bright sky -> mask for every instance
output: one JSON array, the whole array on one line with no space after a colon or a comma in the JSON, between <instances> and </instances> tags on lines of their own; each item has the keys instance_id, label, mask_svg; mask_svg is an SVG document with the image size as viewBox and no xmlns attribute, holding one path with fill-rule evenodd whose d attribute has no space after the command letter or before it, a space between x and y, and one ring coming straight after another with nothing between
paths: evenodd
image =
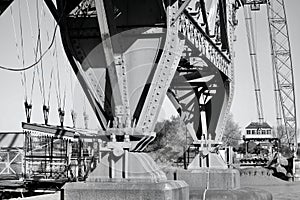
<instances>
[{"instance_id":1,"label":"bright sky","mask_svg":"<svg viewBox=\"0 0 300 200\"><path fill-rule=\"evenodd\" d=\"M235 44L235 92L233 104L231 111L234 115L234 119L243 127L252 121L257 121L256 109L251 70L244 22L242 10L238 13L239 21L239 25L236 31L237 41ZM21 84L21 77L20 73L4 71L0 70L0 77L1 82L0 87L1 100L0 103L0 131L12 131L21 130L21 122L25 120L24 108L23 104L24 100L24 89ZM256 13L256 18L258 53L263 102L264 108L265 118L271 125L275 125L275 112L271 66L270 46L265 9L263 8L261 12ZM81 89L74 76L68 75L69 69L65 60L64 52L61 50L59 37L57 37L58 61L60 66L67 66L59 68L59 73L62 78L60 91L63 100L64 87L67 88L66 108L67 112L66 117L66 124L71 126L70 109L74 106L78 116L77 122L79 126L83 126L83 114L84 107L91 113L88 103L84 99ZM300 14L298 10L300 3L298 0L286 0L286 7L292 52L292 56L295 73L296 87L296 95L298 108L300 108L299 102L300 88L300 72L300 60L299 56L300 50L300 28L299 24ZM0 65L16 68L20 68L22 66L17 58L18 54L15 45L15 39L12 18L9 8L0 18ZM25 66L32 64L34 60L31 35L30 23L27 11L26 1L21 1L21 11L23 27L25 63ZM42 100L37 78L33 94L33 105L32 122L43 123L43 118L41 110L42 106ZM45 16L42 11L41 23L41 27L43 31L43 49L46 49L52 36L54 27L47 9L45 9ZM52 67L57 74L55 60L52 50L44 59L45 86L46 102L48 98L49 82ZM50 103L50 124L58 124L57 106L58 106L55 88L57 85L57 80L52 80L51 96ZM34 1L28 1L34 38L35 41L37 31L36 18L36 11ZM19 1L16 0L14 4L14 10L13 14L16 28L15 26L19 46L20 44L20 31L17 5ZM32 70L27 73L28 91L30 91L30 83L32 80ZM94 116L90 114L91 123L94 124L95 120ZM75 89L71 89L71 82Z\"/></svg>"}]
</instances>

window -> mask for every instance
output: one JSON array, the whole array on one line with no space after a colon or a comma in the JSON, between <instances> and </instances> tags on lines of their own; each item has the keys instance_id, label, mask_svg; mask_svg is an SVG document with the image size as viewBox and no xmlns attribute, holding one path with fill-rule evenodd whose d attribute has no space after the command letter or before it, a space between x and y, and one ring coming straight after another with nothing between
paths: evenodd
<instances>
[{"instance_id":1,"label":"window","mask_svg":"<svg viewBox=\"0 0 300 200\"><path fill-rule=\"evenodd\" d=\"M266 130L262 130L262 134L265 135L266 134Z\"/></svg>"},{"instance_id":2,"label":"window","mask_svg":"<svg viewBox=\"0 0 300 200\"><path fill-rule=\"evenodd\" d=\"M256 131L254 130L252 130L252 134L256 134Z\"/></svg>"},{"instance_id":3,"label":"window","mask_svg":"<svg viewBox=\"0 0 300 200\"><path fill-rule=\"evenodd\" d=\"M251 132L250 130L247 130L247 133L248 135L252 133Z\"/></svg>"}]
</instances>

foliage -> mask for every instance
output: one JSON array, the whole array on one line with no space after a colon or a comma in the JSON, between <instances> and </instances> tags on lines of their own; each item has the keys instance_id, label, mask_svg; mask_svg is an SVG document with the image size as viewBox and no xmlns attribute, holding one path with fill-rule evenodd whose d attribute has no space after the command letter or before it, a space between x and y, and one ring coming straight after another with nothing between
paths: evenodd
<instances>
[{"instance_id":1,"label":"foliage","mask_svg":"<svg viewBox=\"0 0 300 200\"><path fill-rule=\"evenodd\" d=\"M293 153L291 149L288 145L282 145L279 147L279 151L282 155L283 156L288 158L293 156Z\"/></svg>"},{"instance_id":2,"label":"foliage","mask_svg":"<svg viewBox=\"0 0 300 200\"><path fill-rule=\"evenodd\" d=\"M173 117L169 120L166 120L162 122L158 122L155 128L156 138L153 143L148 146L146 150L153 158L158 164L172 165L182 156L184 151L191 142L189 138L188 132L186 129L185 124L181 121L179 117Z\"/></svg>"},{"instance_id":3,"label":"foliage","mask_svg":"<svg viewBox=\"0 0 300 200\"><path fill-rule=\"evenodd\" d=\"M285 128L283 125L279 125L281 126L276 127L276 136L279 140L282 145L288 145L288 137L286 133ZM288 130L286 131L290 131L292 130Z\"/></svg>"},{"instance_id":4,"label":"foliage","mask_svg":"<svg viewBox=\"0 0 300 200\"><path fill-rule=\"evenodd\" d=\"M239 153L240 154L245 154L246 152L245 143L242 143L238 145L239 146L233 149L233 150Z\"/></svg>"},{"instance_id":5,"label":"foliage","mask_svg":"<svg viewBox=\"0 0 300 200\"><path fill-rule=\"evenodd\" d=\"M233 117L234 116L230 113L227 120L225 127L225 128L222 140L223 141L225 145L235 147L233 148L238 149L239 147L238 142L239 144L239 140L241 140L241 129L238 124L239 123L234 122Z\"/></svg>"},{"instance_id":6,"label":"foliage","mask_svg":"<svg viewBox=\"0 0 300 200\"><path fill-rule=\"evenodd\" d=\"M292 150L289 147L288 135L292 135L293 130L290 128L287 129L287 131L283 125L276 127L276 136L278 139L280 143L279 147L279 151L283 156L287 157L291 157L293 153L292 154Z\"/></svg>"},{"instance_id":7,"label":"foliage","mask_svg":"<svg viewBox=\"0 0 300 200\"><path fill-rule=\"evenodd\" d=\"M156 135L156 139L147 147L146 151L152 156L155 161L159 164L173 165L182 156L184 151L192 142L192 140L186 128L185 124L181 121L179 117L173 117L169 120L165 120L157 123L155 129ZM238 148L238 142L241 138L241 131L239 125L233 121L232 113L230 114L226 124L223 139L226 145L232 146Z\"/></svg>"},{"instance_id":8,"label":"foliage","mask_svg":"<svg viewBox=\"0 0 300 200\"><path fill-rule=\"evenodd\" d=\"M248 142L247 151L247 152L251 154L255 154L257 151L257 144L255 142L252 141Z\"/></svg>"}]
</instances>

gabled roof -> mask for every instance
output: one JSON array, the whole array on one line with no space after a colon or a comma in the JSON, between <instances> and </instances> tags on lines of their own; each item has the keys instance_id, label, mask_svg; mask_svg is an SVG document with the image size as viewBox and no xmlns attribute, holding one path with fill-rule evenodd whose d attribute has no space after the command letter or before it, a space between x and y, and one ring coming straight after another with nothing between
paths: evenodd
<instances>
[{"instance_id":1,"label":"gabled roof","mask_svg":"<svg viewBox=\"0 0 300 200\"><path fill-rule=\"evenodd\" d=\"M244 129L257 129L259 128L272 129L272 128L269 124L265 122L261 123L257 122L252 122Z\"/></svg>"}]
</instances>

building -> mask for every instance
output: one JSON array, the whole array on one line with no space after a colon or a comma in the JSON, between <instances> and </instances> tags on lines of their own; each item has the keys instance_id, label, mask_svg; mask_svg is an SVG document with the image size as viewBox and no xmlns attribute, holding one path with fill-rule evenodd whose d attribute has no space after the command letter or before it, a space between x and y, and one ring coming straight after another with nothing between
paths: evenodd
<instances>
[{"instance_id":1,"label":"building","mask_svg":"<svg viewBox=\"0 0 300 200\"><path fill-rule=\"evenodd\" d=\"M270 155L274 153L274 148L276 145L277 138L273 136L273 132L272 128L269 124L265 122L261 123L257 122L251 122L245 129L245 134L244 132L243 138L245 146L245 156L240 160L241 162L241 166L265 166L268 161Z\"/></svg>"},{"instance_id":2,"label":"building","mask_svg":"<svg viewBox=\"0 0 300 200\"><path fill-rule=\"evenodd\" d=\"M244 140L254 140L258 141L272 139L274 138L272 134L272 128L269 124L265 122L261 123L257 122L252 122L244 129L246 130L246 134L244 136Z\"/></svg>"}]
</instances>

